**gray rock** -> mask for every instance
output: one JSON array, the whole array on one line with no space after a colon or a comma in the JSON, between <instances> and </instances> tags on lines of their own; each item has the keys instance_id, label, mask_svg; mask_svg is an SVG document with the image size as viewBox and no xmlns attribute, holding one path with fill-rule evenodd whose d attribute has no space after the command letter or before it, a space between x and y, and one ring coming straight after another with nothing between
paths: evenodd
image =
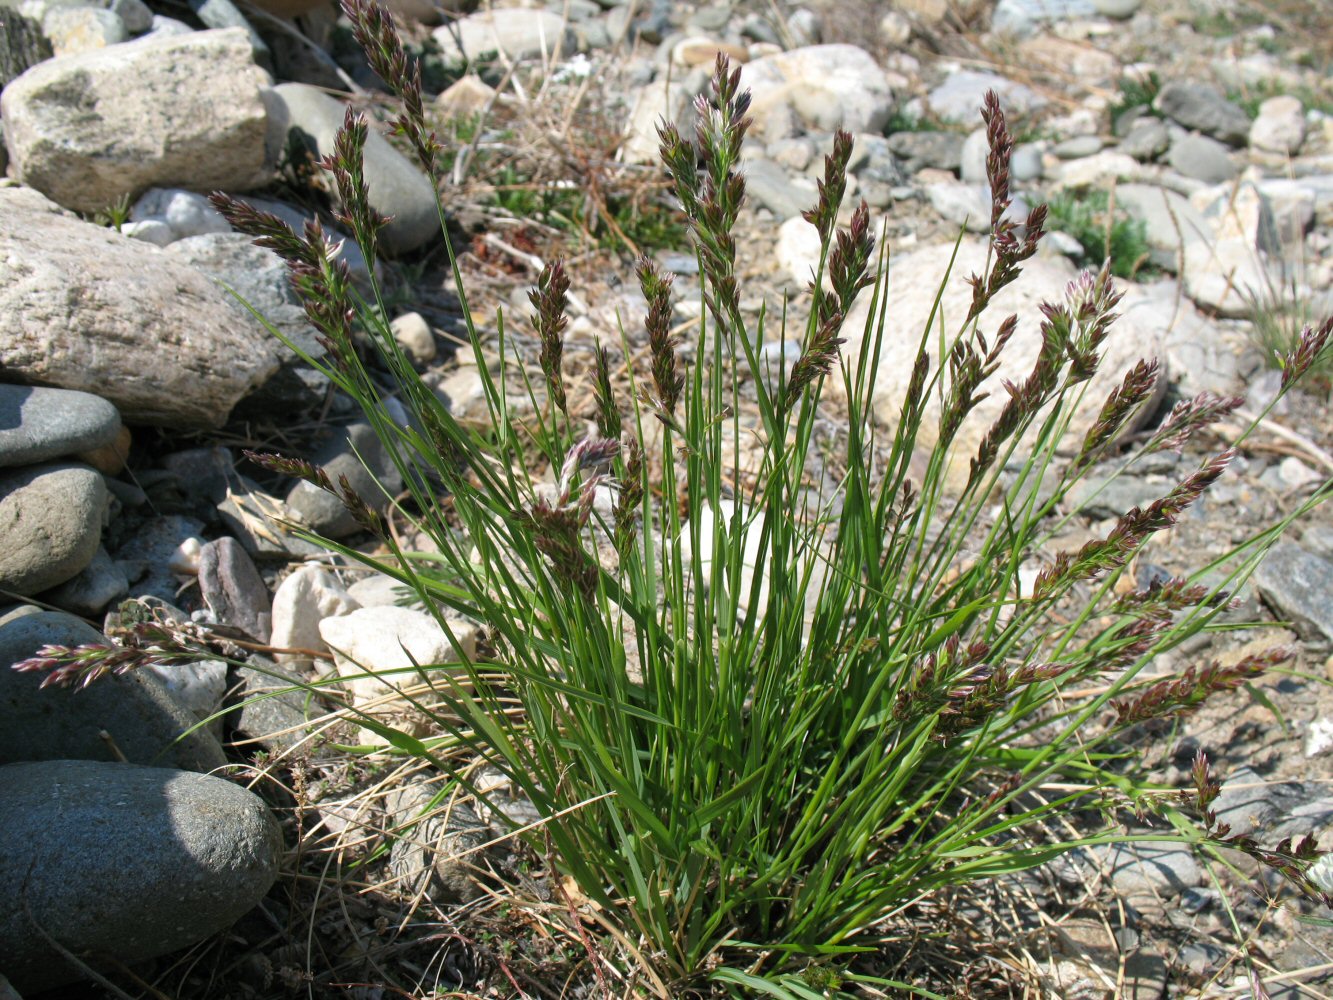
<instances>
[{"instance_id":1,"label":"gray rock","mask_svg":"<svg viewBox=\"0 0 1333 1000\"><path fill-rule=\"evenodd\" d=\"M1091 0L1098 14L1116 20L1124 20L1133 16L1140 8L1143 0Z\"/></svg>"},{"instance_id":2,"label":"gray rock","mask_svg":"<svg viewBox=\"0 0 1333 1000\"><path fill-rule=\"evenodd\" d=\"M146 38L38 64L4 88L0 103L12 165L18 178L64 206L86 212L100 211L123 195L185 178L198 190L242 190L264 183L270 174L265 164L266 109L260 91L269 82L265 73L254 64L250 42L243 31L199 31L181 37Z\"/></svg>"},{"instance_id":3,"label":"gray rock","mask_svg":"<svg viewBox=\"0 0 1333 1000\"><path fill-rule=\"evenodd\" d=\"M352 488L374 509L383 509L388 499L402 487L401 474L388 457L369 423L357 422L338 432L312 460L326 471L332 484L338 485L341 475L346 475ZM361 530L355 519L338 498L302 480L290 491L286 503L291 512L318 534L331 538L341 538Z\"/></svg>"},{"instance_id":4,"label":"gray rock","mask_svg":"<svg viewBox=\"0 0 1333 1000\"><path fill-rule=\"evenodd\" d=\"M225 498L229 485L236 479L233 454L230 449L220 445L201 447L172 452L162 457L160 465L174 476L184 494L208 499L215 503Z\"/></svg>"},{"instance_id":5,"label":"gray rock","mask_svg":"<svg viewBox=\"0 0 1333 1000\"><path fill-rule=\"evenodd\" d=\"M261 658L253 658L249 664L234 669L229 688L229 704L234 706L226 721L232 732L233 745L249 750L256 744L268 751L282 753L306 742L314 728L309 722L325 715L328 709L305 679L295 672Z\"/></svg>"},{"instance_id":6,"label":"gray rock","mask_svg":"<svg viewBox=\"0 0 1333 1000\"><path fill-rule=\"evenodd\" d=\"M5 544L0 549L0 588L26 597L66 582L88 566L97 551L106 510L106 490L100 474L82 465L46 464L0 473L0 524L5 525Z\"/></svg>"},{"instance_id":7,"label":"gray rock","mask_svg":"<svg viewBox=\"0 0 1333 1000\"><path fill-rule=\"evenodd\" d=\"M974 184L987 183L988 179L986 164L989 152L989 145L985 128L972 130L963 144L960 155L960 177L966 183Z\"/></svg>"},{"instance_id":8,"label":"gray rock","mask_svg":"<svg viewBox=\"0 0 1333 1000\"><path fill-rule=\"evenodd\" d=\"M796 98L808 113L815 102L836 103L841 111L841 126L853 132L879 132L889 119L893 108L893 95L883 71L869 53L853 45L838 44L810 46L759 58L741 66L742 87L752 90L755 112L775 102L791 106Z\"/></svg>"},{"instance_id":9,"label":"gray rock","mask_svg":"<svg viewBox=\"0 0 1333 1000\"><path fill-rule=\"evenodd\" d=\"M318 360L326 357L317 331L309 321L290 283L286 265L275 253L254 245L249 238L239 233L223 232L184 238L170 244L168 250L215 281L226 296L236 324L254 329L256 336L269 336L280 366L276 372L237 405L235 416L286 414L319 404L328 390L328 379L300 358L296 349ZM272 336L250 309L263 316L293 347Z\"/></svg>"},{"instance_id":10,"label":"gray rock","mask_svg":"<svg viewBox=\"0 0 1333 1000\"><path fill-rule=\"evenodd\" d=\"M204 195L179 188L152 188L142 194L132 207L130 217L133 222L160 220L169 226L173 234L173 240L213 233L231 233L231 227Z\"/></svg>"},{"instance_id":11,"label":"gray rock","mask_svg":"<svg viewBox=\"0 0 1333 1000\"><path fill-rule=\"evenodd\" d=\"M258 796L221 778L137 765L65 760L0 766L0 822L8 833L0 844L0 894L12 904L0 909L0 952L5 955L6 973L20 990L40 991L85 978L46 941L49 936L96 968L108 959L132 963L180 949L229 926L263 897L276 879L282 851L281 829Z\"/></svg>"},{"instance_id":12,"label":"gray rock","mask_svg":"<svg viewBox=\"0 0 1333 1000\"><path fill-rule=\"evenodd\" d=\"M1151 249L1151 262L1158 266L1173 272L1179 270L1184 247L1195 242L1211 243L1213 239L1212 226L1186 197L1165 188L1144 184L1125 184L1116 187L1116 205L1133 219L1144 223L1146 239Z\"/></svg>"},{"instance_id":13,"label":"gray rock","mask_svg":"<svg viewBox=\"0 0 1333 1000\"><path fill-rule=\"evenodd\" d=\"M927 99L932 112L943 120L973 125L980 121L980 111L987 90L995 90L1006 113L1010 115L1021 115L1043 108L1047 101L1030 88L995 74L971 71L960 71L951 74L943 83L930 92Z\"/></svg>"},{"instance_id":14,"label":"gray rock","mask_svg":"<svg viewBox=\"0 0 1333 1000\"><path fill-rule=\"evenodd\" d=\"M1210 84L1184 81L1170 81L1163 86L1154 100L1154 108L1162 114L1188 129L1193 129L1232 145L1242 145L1246 142L1251 122L1243 109L1227 100L1223 93Z\"/></svg>"},{"instance_id":15,"label":"gray rock","mask_svg":"<svg viewBox=\"0 0 1333 1000\"><path fill-rule=\"evenodd\" d=\"M433 35L445 60L456 65L465 65L491 54L499 53L511 60L551 57L561 52L566 58L574 52L575 39L561 15L552 11L528 10L518 17L506 12L484 10L474 13L435 29ZM612 26L611 33L613 38L619 37ZM644 37L648 41L660 41L660 37L656 39ZM621 7L612 16L625 10Z\"/></svg>"},{"instance_id":16,"label":"gray rock","mask_svg":"<svg viewBox=\"0 0 1333 1000\"><path fill-rule=\"evenodd\" d=\"M37 760L80 759L115 762L119 755L133 763L209 771L226 764L220 744L210 735L199 730L182 737L198 720L178 703L158 678L142 671L102 678L82 690L66 688L40 688L43 674L13 671L9 665L35 656L43 645L106 645L105 637L77 618L62 613L30 611L0 617L0 718L0 764Z\"/></svg>"},{"instance_id":17,"label":"gray rock","mask_svg":"<svg viewBox=\"0 0 1333 1000\"><path fill-rule=\"evenodd\" d=\"M1043 154L1040 145L1033 143L1023 143L1016 146L1011 159L1010 170L1012 179L1018 181L1035 181L1043 175Z\"/></svg>"},{"instance_id":18,"label":"gray rock","mask_svg":"<svg viewBox=\"0 0 1333 1000\"><path fill-rule=\"evenodd\" d=\"M1097 12L1092 0L1000 0L992 14L991 25L992 30L1022 37L1032 34L1044 23L1094 16Z\"/></svg>"},{"instance_id":19,"label":"gray rock","mask_svg":"<svg viewBox=\"0 0 1333 1000\"><path fill-rule=\"evenodd\" d=\"M199 581L202 597L217 621L240 629L256 642L267 643L271 632L271 603L267 587L241 544L233 538L225 536L202 546L199 563Z\"/></svg>"},{"instance_id":20,"label":"gray rock","mask_svg":"<svg viewBox=\"0 0 1333 1000\"><path fill-rule=\"evenodd\" d=\"M118 16L130 34L137 35L148 31L152 27L153 11L141 0L111 0L108 8Z\"/></svg>"},{"instance_id":21,"label":"gray rock","mask_svg":"<svg viewBox=\"0 0 1333 1000\"><path fill-rule=\"evenodd\" d=\"M746 183L747 194L759 204L767 208L780 219L784 220L798 216L804 211L814 206L818 200L818 193L814 183L804 179L793 179L783 168L769 160L755 159L746 161L743 167Z\"/></svg>"},{"instance_id":22,"label":"gray rock","mask_svg":"<svg viewBox=\"0 0 1333 1000\"><path fill-rule=\"evenodd\" d=\"M378 130L371 128L365 146L365 170L371 207L392 219L379 235L384 248L391 253L400 254L420 247L440 236L440 231L433 184L412 161L392 147ZM346 106L316 88L305 84L286 83L272 89L276 99L271 109L276 135L285 136L294 131L318 159L333 153L336 133L343 123Z\"/></svg>"},{"instance_id":23,"label":"gray rock","mask_svg":"<svg viewBox=\"0 0 1333 1000\"><path fill-rule=\"evenodd\" d=\"M177 19L154 13L148 36L158 38L188 35L193 33L194 29L187 24Z\"/></svg>"},{"instance_id":24,"label":"gray rock","mask_svg":"<svg viewBox=\"0 0 1333 1000\"><path fill-rule=\"evenodd\" d=\"M965 138L957 133L928 131L924 132L898 132L888 136L888 146L894 155L905 162L904 167L909 174L927 167L948 170L958 170L961 164Z\"/></svg>"},{"instance_id":25,"label":"gray rock","mask_svg":"<svg viewBox=\"0 0 1333 1000\"><path fill-rule=\"evenodd\" d=\"M1248 766L1242 764L1229 775L1212 807L1219 821L1228 825L1233 835L1251 835L1267 830L1301 804L1306 796L1300 782L1269 781Z\"/></svg>"},{"instance_id":26,"label":"gray rock","mask_svg":"<svg viewBox=\"0 0 1333 1000\"><path fill-rule=\"evenodd\" d=\"M1146 508L1150 504L1169 493L1174 483L1162 477L1124 474L1111 478L1100 474L1094 469L1071 488L1066 499L1069 505L1086 516L1097 518L1119 517L1134 507Z\"/></svg>"},{"instance_id":27,"label":"gray rock","mask_svg":"<svg viewBox=\"0 0 1333 1000\"><path fill-rule=\"evenodd\" d=\"M126 421L185 429L221 426L237 402L279 367L267 334L236 323L228 296L195 269L164 254L159 249L61 213L56 205L27 188L0 189L0 260L9 262L0 281L0 366L7 378L94 392L114 404Z\"/></svg>"},{"instance_id":28,"label":"gray rock","mask_svg":"<svg viewBox=\"0 0 1333 1000\"><path fill-rule=\"evenodd\" d=\"M1058 143L1050 150L1056 157L1063 160L1077 159L1092 156L1100 151L1103 146L1103 141L1100 136L1092 135L1073 136Z\"/></svg>"},{"instance_id":29,"label":"gray rock","mask_svg":"<svg viewBox=\"0 0 1333 1000\"><path fill-rule=\"evenodd\" d=\"M92 450L111 444L115 441L121 426L119 413L111 403L93 394L59 389L0 384L0 467L37 463L50 459Z\"/></svg>"},{"instance_id":30,"label":"gray rock","mask_svg":"<svg viewBox=\"0 0 1333 1000\"><path fill-rule=\"evenodd\" d=\"M125 597L128 593L129 583L121 566L111 559L105 549L99 546L88 566L71 579L43 595L44 601L71 613L88 618L96 618L112 603Z\"/></svg>"},{"instance_id":31,"label":"gray rock","mask_svg":"<svg viewBox=\"0 0 1333 1000\"><path fill-rule=\"evenodd\" d=\"M1275 609L1279 615L1289 620L1305 639L1333 640L1333 562L1308 552L1293 543L1279 542L1269 552L1255 572L1254 580L1261 594Z\"/></svg>"},{"instance_id":32,"label":"gray rock","mask_svg":"<svg viewBox=\"0 0 1333 1000\"><path fill-rule=\"evenodd\" d=\"M442 781L417 777L396 786L386 798L385 807L394 840L389 862L390 873L399 881L399 891L414 895L421 893L434 902L465 903L482 895L475 874L484 871L482 846L492 839L489 829L469 806L454 802L448 786Z\"/></svg>"},{"instance_id":33,"label":"gray rock","mask_svg":"<svg viewBox=\"0 0 1333 1000\"><path fill-rule=\"evenodd\" d=\"M1171 167L1184 176L1209 183L1220 183L1234 178L1240 170L1230 157L1228 147L1224 144L1206 136L1190 134L1175 141L1168 150L1167 161Z\"/></svg>"},{"instance_id":34,"label":"gray rock","mask_svg":"<svg viewBox=\"0 0 1333 1000\"><path fill-rule=\"evenodd\" d=\"M1166 843L1144 842L1108 845L1095 851L1109 873L1113 886L1123 897L1139 892L1155 892L1167 897L1178 895L1187 888L1203 884L1204 874L1188 845Z\"/></svg>"},{"instance_id":35,"label":"gray rock","mask_svg":"<svg viewBox=\"0 0 1333 1000\"><path fill-rule=\"evenodd\" d=\"M1154 117L1144 117L1138 119L1121 141L1118 150L1144 163L1153 160L1168 150L1170 143L1170 134L1168 128L1161 120Z\"/></svg>"},{"instance_id":36,"label":"gray rock","mask_svg":"<svg viewBox=\"0 0 1333 1000\"><path fill-rule=\"evenodd\" d=\"M947 183L930 184L926 190L932 208L945 220L956 225L965 227L968 232L981 233L990 231L991 201L989 186ZM1020 199L1015 199L1006 213L1005 217L1021 223L1027 213L1027 205Z\"/></svg>"},{"instance_id":37,"label":"gray rock","mask_svg":"<svg viewBox=\"0 0 1333 1000\"><path fill-rule=\"evenodd\" d=\"M320 224L331 240L339 242L342 246L332 257L344 261L348 266L353 282L364 290L370 275L370 268L359 245L341 230ZM256 209L276 215L298 234L302 234L307 223L314 220L314 216L283 202L255 197L245 197L245 201Z\"/></svg>"}]
</instances>

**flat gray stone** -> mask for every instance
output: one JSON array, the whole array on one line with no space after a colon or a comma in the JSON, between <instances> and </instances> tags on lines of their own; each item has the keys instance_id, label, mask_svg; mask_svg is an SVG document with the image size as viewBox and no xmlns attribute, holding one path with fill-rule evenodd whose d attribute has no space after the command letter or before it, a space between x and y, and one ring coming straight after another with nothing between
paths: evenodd
<instances>
[{"instance_id":1,"label":"flat gray stone","mask_svg":"<svg viewBox=\"0 0 1333 1000\"><path fill-rule=\"evenodd\" d=\"M1203 884L1203 873L1189 846L1170 843L1143 842L1109 845L1096 851L1109 872L1113 886L1122 895L1131 895L1138 892L1155 892L1165 896L1175 896L1190 887Z\"/></svg>"},{"instance_id":2,"label":"flat gray stone","mask_svg":"<svg viewBox=\"0 0 1333 1000\"><path fill-rule=\"evenodd\" d=\"M0 384L0 467L32 464L103 447L114 442L121 426L119 413L113 404L93 394L61 389Z\"/></svg>"},{"instance_id":3,"label":"flat gray stone","mask_svg":"<svg viewBox=\"0 0 1333 1000\"><path fill-rule=\"evenodd\" d=\"M98 548L106 505L106 490L101 475L89 467L69 464L45 464L16 470L0 475L0 524L4 525L4 545L0 547L0 588L26 597L68 581L90 564Z\"/></svg>"},{"instance_id":4,"label":"flat gray stone","mask_svg":"<svg viewBox=\"0 0 1333 1000\"><path fill-rule=\"evenodd\" d=\"M799 216L802 212L813 207L818 202L818 191L812 183L797 181L790 176L785 169L770 160L758 159L746 161L743 166L747 193L754 201L768 209L783 220Z\"/></svg>"},{"instance_id":5,"label":"flat gray stone","mask_svg":"<svg viewBox=\"0 0 1333 1000\"><path fill-rule=\"evenodd\" d=\"M1167 161L1171 167L1184 176L1212 184L1221 183L1235 177L1239 171L1237 164L1230 158L1228 147L1223 143L1202 135L1187 135L1172 144L1167 155Z\"/></svg>"},{"instance_id":6,"label":"flat gray stone","mask_svg":"<svg viewBox=\"0 0 1333 1000\"><path fill-rule=\"evenodd\" d=\"M389 872L400 881L399 891L412 894L422 892L434 902L463 903L476 899L482 891L473 872L484 871L484 853L478 849L493 838L490 830L469 806L452 802L450 793L441 782L420 776L398 785L387 797L385 805L391 827L402 831L394 841L389 860Z\"/></svg>"},{"instance_id":7,"label":"flat gray stone","mask_svg":"<svg viewBox=\"0 0 1333 1000\"><path fill-rule=\"evenodd\" d=\"M920 132L896 132L888 137L887 146L894 156L904 161L904 169L910 174L927 167L949 170L959 170L966 138L956 133L933 131ZM983 167L982 181L985 176Z\"/></svg>"},{"instance_id":8,"label":"flat gray stone","mask_svg":"<svg viewBox=\"0 0 1333 1000\"><path fill-rule=\"evenodd\" d=\"M388 457L370 425L364 422L357 422L338 432L313 458L314 463L325 470L333 484L337 486L342 475L346 475L352 488L374 509L383 509L387 503L386 490L391 496L402 487L401 475ZM342 538L361 530L355 519L338 498L302 480L293 487L286 500L289 510L316 532L328 538Z\"/></svg>"},{"instance_id":9,"label":"flat gray stone","mask_svg":"<svg viewBox=\"0 0 1333 1000\"><path fill-rule=\"evenodd\" d=\"M364 150L365 170L371 206L392 220L379 234L383 248L394 255L417 249L440 236L440 228L433 185L415 163L389 144L376 126L371 125ZM345 105L312 86L298 83L284 83L272 89L275 99L270 107L271 129L283 137L294 131L319 159L333 153L336 133L344 121ZM336 190L330 177L330 190Z\"/></svg>"},{"instance_id":10,"label":"flat gray stone","mask_svg":"<svg viewBox=\"0 0 1333 1000\"><path fill-rule=\"evenodd\" d=\"M1282 617L1290 620L1298 632L1306 639L1333 640L1333 562L1310 553L1293 543L1279 542L1269 552L1255 572L1254 581L1262 595Z\"/></svg>"},{"instance_id":11,"label":"flat gray stone","mask_svg":"<svg viewBox=\"0 0 1333 1000\"><path fill-rule=\"evenodd\" d=\"M226 764L219 742L199 730L178 740L197 721L154 676L140 671L101 678L83 690L40 686L45 674L13 671L10 664L35 656L42 645L105 645L107 638L80 620L64 613L18 609L0 620L0 764L57 759L117 760L116 749L131 762L206 772Z\"/></svg>"},{"instance_id":12,"label":"flat gray stone","mask_svg":"<svg viewBox=\"0 0 1333 1000\"><path fill-rule=\"evenodd\" d=\"M1234 146L1244 145L1247 140L1250 127L1250 119L1243 109L1227 100L1222 92L1210 84L1184 81L1170 81L1163 86L1154 100L1154 109L1186 128L1193 129Z\"/></svg>"},{"instance_id":13,"label":"flat gray stone","mask_svg":"<svg viewBox=\"0 0 1333 1000\"><path fill-rule=\"evenodd\" d=\"M9 902L0 911L0 949L8 976L18 989L37 992L85 978L34 930L35 925L95 968L109 959L130 964L183 948L231 925L265 895L276 879L282 851L281 830L265 804L253 793L221 778L161 768L70 759L0 766L0 822L7 834L0 842L0 896Z\"/></svg>"}]
</instances>

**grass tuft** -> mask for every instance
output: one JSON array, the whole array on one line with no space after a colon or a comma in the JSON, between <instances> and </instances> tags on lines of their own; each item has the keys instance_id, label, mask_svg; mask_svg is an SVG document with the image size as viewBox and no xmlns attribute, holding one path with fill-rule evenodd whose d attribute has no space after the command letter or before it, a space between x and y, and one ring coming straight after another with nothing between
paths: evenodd
<instances>
[{"instance_id":1,"label":"grass tuft","mask_svg":"<svg viewBox=\"0 0 1333 1000\"><path fill-rule=\"evenodd\" d=\"M1114 447L1158 376L1151 360L1133 368L1106 402L1084 399L1120 300L1108 264L1071 282L1063 299L1042 306L1041 349L1027 376L992 384L1018 324L987 316L995 292L1018 280L1042 237L1046 207L1034 208L1021 229L1008 220L1011 135L994 93L984 103L992 209L991 252L966 316L921 332L911 385L892 428L872 419L889 278L864 204L839 228L853 137L838 132L809 220L822 244L802 329L742 312L742 265L733 233L746 191L739 165L750 99L720 58L692 137L662 124L660 150L699 262L703 308L686 353L670 325L670 281L645 260L637 272L649 309L640 324L627 317L618 352L565 352L567 276L553 261L531 294L540 370L487 366L482 335L467 329L491 416L484 432L460 424L411 367L384 321L377 288L362 299L315 225L301 235L223 195L214 200L235 226L284 256L329 360L306 358L360 405L407 484L388 529L345 484L317 484L350 504L382 546L374 554L324 539L324 546L398 580L430 610L452 642L454 658L408 671L431 690L429 735L402 732L367 706L351 710L391 755L416 757L488 808L495 791L474 779L483 767L523 794L541 818L513 832L551 870L553 893L541 904L517 884L508 891L549 923L561 908L588 953L587 980L626 995L846 996L928 988L890 979L873 959L911 908L958 887L1031 869L1072 850L1142 838L1245 852L1310 897L1331 901L1308 874L1320 857L1311 840L1267 846L1228 833L1209 812L1217 786L1202 758L1187 797L1149 781L1132 739L1144 720L1176 717L1271 665L1282 653L1163 679L1145 668L1200 632L1226 630L1228 598L1293 518L1326 498L1333 483L1211 564L1143 592L1118 587L1136 553L1193 507L1224 474L1235 450L1218 449L1154 503L1125 512L1103 537L1054 558L1047 547L1070 488ZM440 167L441 146L422 118L419 77L394 37L392 19L368 0L345 0L344 12L404 108L393 123L427 168ZM366 123L350 113L330 166L354 236L369 249L382 222L367 205L359 158ZM1122 463L1214 433L1230 402L1198 398ZM1308 331L1286 355L1282 393L1328 356L1329 328ZM1009 398L975 452L957 434L980 399L996 390ZM801 352L778 383L762 377L764 344L799 339ZM576 358L588 358L593 398L585 414L566 390ZM1098 422L1082 436L1068 433L1076 409L1100 405ZM827 455L816 430L835 412L842 449ZM454 633L458 614L484 626L484 642L464 643ZM873 304L865 328L848 330L845 317L862 295ZM73 681L89 676L95 652L71 651ZM372 362L352 347L353 324L367 332ZM526 393L533 418L519 423L508 403ZM970 471L961 493L948 488L953 463ZM747 434L763 442L758 461L740 451ZM1128 809L1148 826L1132 833L1120 824ZM611 368L624 368L631 392L619 392ZM293 474L315 475L307 463L285 460ZM59 650L31 669L59 668ZM1019 569L1041 563L1034 586Z\"/></svg>"}]
</instances>

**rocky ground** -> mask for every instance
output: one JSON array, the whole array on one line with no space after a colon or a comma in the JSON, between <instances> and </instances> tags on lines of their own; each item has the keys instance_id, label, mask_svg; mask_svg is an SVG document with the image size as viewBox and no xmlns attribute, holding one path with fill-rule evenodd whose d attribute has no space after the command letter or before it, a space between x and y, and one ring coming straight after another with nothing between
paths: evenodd
<instances>
[{"instance_id":1,"label":"rocky ground","mask_svg":"<svg viewBox=\"0 0 1333 1000\"><path fill-rule=\"evenodd\" d=\"M40 676L0 669L0 899L0 970L18 991L62 997L510 996L522 991L557 997L582 945L536 929L442 858L489 842L488 818L461 804L413 840L387 836L435 795L430 779L383 756L348 756L332 744L375 742L337 714L346 701L395 715L394 692L372 677L333 683L360 663L379 671L451 656L442 630L392 588L283 528L283 519L357 546L358 524L323 492L282 480L243 459L244 448L304 455L386 504L402 484L353 406L231 298L233 288L303 349L321 353L276 257L233 234L202 195L216 189L243 195L297 226L336 207L314 159L329 152L346 101L382 117L391 107L332 6L295 0L259 6L161 0L0 0L0 339L0 666L133 625L123 599L178 630L213 625L219 659L105 679L82 691L38 689ZM536 358L525 293L544 261L563 254L574 276L569 368L641 321L631 255L648 252L677 274L675 320L685 328L699 315L697 268L654 156L659 117L687 126L719 50L741 65L755 99L745 170L750 200L738 227L746 311L803 316L813 247L805 221L834 127L857 135L851 192L871 205L892 254L884 399L896 399L955 239L964 231L945 311L958 312L989 223L981 97L994 88L1018 138L1012 172L1021 202L1052 204L1052 234L1001 312L1020 311L1030 341L1036 304L1109 253L1125 294L1104 378L1151 354L1164 362L1170 383L1155 418L1199 391L1246 397L1239 416L1261 411L1278 390L1272 352L1333 311L1333 18L1319 0L853 0L839 4L591 2L444 12L429 0L394 0L448 151L444 196L475 323L493 339L500 308L517 357ZM1251 875L1161 849L1077 856L1021 881L928 906L889 965L933 991L961 996L1250 997L1302 997L1329 995L1333 941L1326 917ZM1295 665L1215 701L1175 731L1146 733L1142 751L1175 783L1203 747L1225 777L1219 817L1264 842L1333 826L1333 514L1317 510L1269 555L1233 613L1261 624L1246 642L1296 641ZM393 141L372 137L367 153L373 203L392 217L379 261L343 245L353 275L381 274L398 341L461 420L485 412L439 235L430 183ZM1218 488L1136 566L1138 580L1199 567L1251 529L1278 519L1333 475L1328 368L1271 412ZM1103 533L1121 512L1162 495L1197 457L1187 453L1073 498L1065 543ZM1163 673L1241 648L1235 636L1163 656ZM540 862L498 849L492 862L514 879L540 882ZM255 695L327 676L326 698ZM800 349L770 333L769 357ZM588 400L586 377L571 373L572 397Z\"/></svg>"}]
</instances>

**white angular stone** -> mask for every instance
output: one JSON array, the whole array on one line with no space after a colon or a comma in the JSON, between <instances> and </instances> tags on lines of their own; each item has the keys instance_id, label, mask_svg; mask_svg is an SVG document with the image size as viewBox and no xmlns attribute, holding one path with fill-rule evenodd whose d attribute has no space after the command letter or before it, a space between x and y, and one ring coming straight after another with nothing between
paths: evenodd
<instances>
[{"instance_id":1,"label":"white angular stone","mask_svg":"<svg viewBox=\"0 0 1333 1000\"><path fill-rule=\"evenodd\" d=\"M1275 279L1268 274L1263 254L1249 241L1233 237L1208 243L1200 241L1187 244L1184 251L1183 283L1187 294L1198 305L1228 318L1245 318L1252 314L1255 303L1261 300L1271 287L1276 287Z\"/></svg>"},{"instance_id":2,"label":"white angular stone","mask_svg":"<svg viewBox=\"0 0 1333 1000\"><path fill-rule=\"evenodd\" d=\"M272 606L272 628L270 643L276 647L327 651L328 647L320 632L320 621L349 614L361 606L347 591L333 574L324 567L312 563L301 566L280 584L274 594ZM277 653L278 662L310 663L310 659L299 654Z\"/></svg>"},{"instance_id":3,"label":"white angular stone","mask_svg":"<svg viewBox=\"0 0 1333 1000\"><path fill-rule=\"evenodd\" d=\"M175 37L149 38L41 62L7 85L0 98L13 175L63 206L85 212L97 212L126 194L134 195L151 185L187 179L197 190L243 190L267 182L265 146L267 115L262 90L270 83L267 74L254 64L250 40L242 29L222 29Z\"/></svg>"},{"instance_id":4,"label":"white angular stone","mask_svg":"<svg viewBox=\"0 0 1333 1000\"><path fill-rule=\"evenodd\" d=\"M1116 183L1130 183L1138 181L1143 173L1143 166L1130 155L1113 151L1103 151L1096 154L1062 163L1059 172L1059 185L1070 188L1107 188Z\"/></svg>"}]
</instances>

